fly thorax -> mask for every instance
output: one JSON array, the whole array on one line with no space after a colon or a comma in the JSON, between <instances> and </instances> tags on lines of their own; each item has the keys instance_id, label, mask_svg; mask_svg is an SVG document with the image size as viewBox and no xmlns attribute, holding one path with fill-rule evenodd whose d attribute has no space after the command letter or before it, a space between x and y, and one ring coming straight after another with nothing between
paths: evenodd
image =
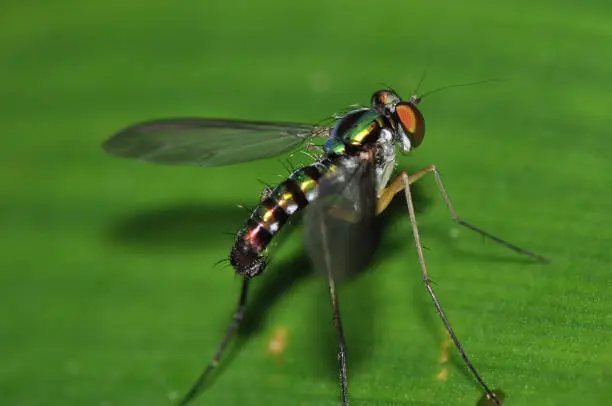
<instances>
[{"instance_id":1,"label":"fly thorax","mask_svg":"<svg viewBox=\"0 0 612 406\"><path fill-rule=\"evenodd\" d=\"M389 129L382 129L379 136L378 145L376 152L376 170L377 192L378 197L389 181L395 167L395 156L394 139L393 135Z\"/></svg>"},{"instance_id":2,"label":"fly thorax","mask_svg":"<svg viewBox=\"0 0 612 406\"><path fill-rule=\"evenodd\" d=\"M375 110L367 108L361 108L349 112L337 121L330 131L330 135L326 141L323 148L324 152L328 155L338 156L345 155L354 155L360 152L364 146L377 142L380 128L384 125L382 116Z\"/></svg>"}]
</instances>

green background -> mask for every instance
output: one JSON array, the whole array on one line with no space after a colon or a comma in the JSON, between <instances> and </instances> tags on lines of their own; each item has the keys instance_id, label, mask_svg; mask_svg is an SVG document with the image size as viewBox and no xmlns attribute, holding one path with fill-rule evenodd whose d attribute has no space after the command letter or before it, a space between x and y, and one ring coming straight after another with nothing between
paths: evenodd
<instances>
[{"instance_id":1,"label":"green background","mask_svg":"<svg viewBox=\"0 0 612 406\"><path fill-rule=\"evenodd\" d=\"M99 150L101 140L127 124L154 117L192 115L306 122L316 122L355 103L368 103L371 92L388 84L407 97L426 70L422 92L446 85L496 78L504 82L448 90L425 98L420 107L427 121L427 135L419 150L399 163L410 172L432 163L437 164L459 214L486 230L553 259L551 265L535 264L462 229L458 236L431 178L418 186L421 231L431 275L456 331L488 383L509 393L507 405L558 405L603 404L612 394L611 207L612 7L595 1L446 2L384 1L146 2L112 1L4 1L0 7L0 194L0 403L4 405L168 405L187 390L215 349L237 301L240 281L229 267L213 265L228 254L234 234L248 216L236 204L255 205L263 180L275 184L287 173L279 159L219 168L164 167L111 158ZM339 288L348 346L350 396L354 405L474 405L481 394L455 354L447 365L439 365L444 331L422 284L407 218L398 199L398 208L384 218L387 224L379 252L369 271ZM298 233L292 233L265 274L255 281L245 328L208 390L195 403L203 405L335 405L338 401L334 336L325 279L309 274ZM283 355L269 355L268 344L283 328L287 333ZM446 366L447 380L435 377Z\"/></svg>"}]
</instances>

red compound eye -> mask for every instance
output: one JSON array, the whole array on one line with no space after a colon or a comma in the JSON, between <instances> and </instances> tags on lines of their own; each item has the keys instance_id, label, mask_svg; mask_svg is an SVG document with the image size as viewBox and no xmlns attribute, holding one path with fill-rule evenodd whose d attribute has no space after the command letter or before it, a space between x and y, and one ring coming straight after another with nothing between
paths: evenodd
<instances>
[{"instance_id":1,"label":"red compound eye","mask_svg":"<svg viewBox=\"0 0 612 406\"><path fill-rule=\"evenodd\" d=\"M410 138L413 148L414 148L420 145L424 137L424 120L422 115L416 106L408 102L401 102L396 105L395 112L397 119L406 134Z\"/></svg>"}]
</instances>

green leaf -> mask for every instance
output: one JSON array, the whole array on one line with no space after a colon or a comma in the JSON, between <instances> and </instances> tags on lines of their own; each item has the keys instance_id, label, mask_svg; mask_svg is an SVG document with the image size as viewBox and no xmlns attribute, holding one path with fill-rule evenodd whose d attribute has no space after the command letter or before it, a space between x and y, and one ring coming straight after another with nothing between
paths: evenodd
<instances>
[{"instance_id":1,"label":"green leaf","mask_svg":"<svg viewBox=\"0 0 612 406\"><path fill-rule=\"evenodd\" d=\"M388 84L407 99L425 71L420 93L445 85L492 79L504 81L445 90L425 97L420 106L428 125L424 143L399 166L411 172L436 163L459 215L487 231L552 259L550 265L532 262L454 225L432 180L426 178L415 185L419 223L433 285L463 345L488 385L505 393L507 406L606 404L612 393L612 269L610 211L612 204L612 115L610 6L594 1L489 2L241 1L228 2L38 1L5 3L0 14L0 119L3 143L0 153L2 180L0 255L0 340L2 405L170 405L183 395L213 355L236 304L241 282L232 269L216 262L227 257L235 233L249 216L235 205L255 206L264 181L274 184L287 175L280 158L221 168L162 167L108 157L98 146L108 135L133 122L168 116L200 116L316 123L354 103L367 103L372 92ZM408 219L400 196L384 217L386 227L376 258L366 273L338 287L348 349L349 393L352 405L475 405L483 394L451 345L421 280ZM337 405L339 401L335 337L325 279L312 272L301 250L301 229L296 227L290 238L282 238L269 269L254 281L244 328L195 405ZM298 165L309 161L298 153L292 160Z\"/></svg>"}]
</instances>

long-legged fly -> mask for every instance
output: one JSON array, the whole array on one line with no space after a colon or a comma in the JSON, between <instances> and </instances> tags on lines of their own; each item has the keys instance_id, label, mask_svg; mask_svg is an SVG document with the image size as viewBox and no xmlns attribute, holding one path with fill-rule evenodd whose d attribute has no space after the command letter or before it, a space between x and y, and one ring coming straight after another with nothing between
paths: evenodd
<instances>
[{"instance_id":1,"label":"long-legged fly","mask_svg":"<svg viewBox=\"0 0 612 406\"><path fill-rule=\"evenodd\" d=\"M179 404L186 405L200 392L208 376L218 364L227 345L235 334L243 318L251 279L264 271L268 262L266 250L271 241L293 215L305 208L306 246L314 266L327 276L338 346L339 374L342 405L348 405L347 366L345 343L334 276L349 273L369 241L369 234L374 217L383 212L397 193L404 195L423 281L448 333L469 370L485 392L479 404L501 405L503 394L490 389L473 365L455 333L434 291L428 275L411 192L411 185L429 173L433 175L446 206L455 222L518 253L545 263L547 259L503 240L459 218L444 187L438 169L432 164L411 175L402 170L393 180L392 175L396 165L396 151L406 154L421 145L425 132L424 119L417 106L422 97L414 96L405 101L393 90L381 90L374 93L369 107L357 108L338 118L332 126L198 118L163 119L140 123L123 129L103 143L103 148L108 154L164 164L207 166L227 165L275 156L312 145L314 138L326 138L312 164L296 170L277 186L266 190L250 217L238 232L229 254L229 262L243 280L237 308L221 342L210 363Z\"/></svg>"}]
</instances>

